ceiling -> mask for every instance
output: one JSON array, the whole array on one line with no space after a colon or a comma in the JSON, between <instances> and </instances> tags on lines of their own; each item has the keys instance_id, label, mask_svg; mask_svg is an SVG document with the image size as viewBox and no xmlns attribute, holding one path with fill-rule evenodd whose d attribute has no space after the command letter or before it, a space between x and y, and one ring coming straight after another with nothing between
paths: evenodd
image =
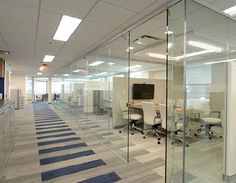
<instances>
[{"instance_id":1,"label":"ceiling","mask_svg":"<svg viewBox=\"0 0 236 183\"><path fill-rule=\"evenodd\" d=\"M99 59L109 62L115 62L114 66L102 65L89 69L94 74L106 71L108 67L110 72L115 72L124 71L127 66L127 59L128 55L126 51L128 44L127 35L123 35L100 49L88 54L85 59L80 57L94 48L113 37L141 19L151 12L164 4L170 2L167 0L104 0L69 0L65 1L61 0L0 0L0 49L8 50L14 53L6 58L13 72L25 74L29 76L36 75L45 54L56 55L52 63L49 64L49 70L48 75L71 73L76 69L85 69L87 61L89 64ZM148 57L147 52L154 52L165 54L166 50L166 14L165 12L144 23L132 30L130 36L131 46L136 47L131 52L131 65L144 65L138 70L150 69L162 67L166 60ZM227 24L225 17L220 15L216 16L216 12L210 12L205 8L188 3L188 40L193 39L208 43L226 49L226 39L228 32L226 28ZM52 38L63 14L79 18L83 20L68 42L53 41ZM174 55L178 56L183 54L183 23L184 21L183 10L180 6L171 10L174 23L171 25L175 34L175 46ZM234 0L228 0L223 2L222 0L194 0L222 14L223 10L236 4ZM134 40L144 35L153 36L160 39L144 46L135 44ZM230 26L232 49L236 49L236 25ZM196 48L188 46L186 50L190 52L201 51ZM206 59L206 55L195 57L192 61ZM216 53L207 55L208 57L214 59L220 56ZM74 73L75 77L83 75L82 73Z\"/></svg>"},{"instance_id":2,"label":"ceiling","mask_svg":"<svg viewBox=\"0 0 236 183\"><path fill-rule=\"evenodd\" d=\"M227 58L228 49L232 50L236 50L236 23L232 19L231 23L227 17L221 15L221 12L228 7L232 6L234 4L230 3L226 6L219 8L218 13L198 4L188 1L187 8L187 41L198 41L222 49L222 52L212 52L205 54L190 57L187 61L190 61L188 65L202 65L202 62L222 60ZM136 68L135 71L146 71L160 68L165 69L166 59L154 58L147 56L149 52L161 54L165 57L167 42L165 33L166 31L166 12L163 12L137 27L130 32L130 44L134 49L130 51L130 60L131 58L130 66L140 65L143 67ZM127 34L124 34L106 45L80 59L73 64L67 67L60 72L60 78L65 73L70 74L70 77L82 77L85 75L93 75L96 77L102 76L96 74L107 72L107 74L111 74L118 72L127 72L128 62L128 52L124 51L128 48L129 39ZM184 52L184 25L185 19L183 6L180 5L170 8L169 23L169 30L173 31L174 35L169 35L169 43L173 43L174 45L169 51L169 55L174 57L183 56ZM153 39L148 41L147 44L142 45L136 44L134 40L145 35L151 36L158 39ZM188 53L193 53L203 51L202 48L192 46L187 44L186 51ZM105 63L94 67L88 66L88 64L99 60ZM78 69L82 70L86 68L90 72L86 73L81 72L77 73L73 73L74 70ZM205 2L215 7L219 1ZM105 64L113 61L114 65L110 66ZM234 57L234 52L230 53Z\"/></svg>"},{"instance_id":3,"label":"ceiling","mask_svg":"<svg viewBox=\"0 0 236 183\"><path fill-rule=\"evenodd\" d=\"M56 73L70 64L82 55L86 53L130 26L170 0L144 0L146 1L137 0L65 0L0 0L0 49L11 51L12 55L5 57L13 73L21 73L29 76L36 75L44 57L47 54L56 56L52 63L49 64L49 70L48 75ZM52 39L61 18L63 14L82 19L83 21L67 42L56 41Z\"/></svg>"}]
</instances>

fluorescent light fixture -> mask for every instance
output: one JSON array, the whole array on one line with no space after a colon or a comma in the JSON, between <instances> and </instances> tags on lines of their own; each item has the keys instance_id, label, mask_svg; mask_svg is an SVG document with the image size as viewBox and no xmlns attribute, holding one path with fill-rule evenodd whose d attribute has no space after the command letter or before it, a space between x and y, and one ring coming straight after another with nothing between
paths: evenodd
<instances>
[{"instance_id":1,"label":"fluorescent light fixture","mask_svg":"<svg viewBox=\"0 0 236 183\"><path fill-rule=\"evenodd\" d=\"M131 69L129 70L133 71L137 69L142 67L142 65L134 65L132 66L124 68L127 69Z\"/></svg>"},{"instance_id":2,"label":"fluorescent light fixture","mask_svg":"<svg viewBox=\"0 0 236 183\"><path fill-rule=\"evenodd\" d=\"M98 75L103 75L107 74L107 72L104 72L96 74L93 75L100 76Z\"/></svg>"},{"instance_id":3,"label":"fluorescent light fixture","mask_svg":"<svg viewBox=\"0 0 236 183\"><path fill-rule=\"evenodd\" d=\"M69 76L71 74L65 74L62 76Z\"/></svg>"},{"instance_id":4,"label":"fluorescent light fixture","mask_svg":"<svg viewBox=\"0 0 236 183\"><path fill-rule=\"evenodd\" d=\"M76 73L81 71L83 70L75 70L72 72Z\"/></svg>"},{"instance_id":5,"label":"fluorescent light fixture","mask_svg":"<svg viewBox=\"0 0 236 183\"><path fill-rule=\"evenodd\" d=\"M76 18L72 17L64 15L63 15L61 19L58 27L55 34L54 35L53 39L55 40L64 41L68 41L68 40L73 33L77 28L81 22L83 20Z\"/></svg>"},{"instance_id":6,"label":"fluorescent light fixture","mask_svg":"<svg viewBox=\"0 0 236 183\"><path fill-rule=\"evenodd\" d=\"M104 61L97 61L95 62L92 63L88 65L90 66L96 66L104 63Z\"/></svg>"},{"instance_id":7,"label":"fluorescent light fixture","mask_svg":"<svg viewBox=\"0 0 236 183\"><path fill-rule=\"evenodd\" d=\"M128 47L126 50L128 53L129 51L134 49L134 47Z\"/></svg>"},{"instance_id":8,"label":"fluorescent light fixture","mask_svg":"<svg viewBox=\"0 0 236 183\"><path fill-rule=\"evenodd\" d=\"M167 59L167 55L155 53L148 52L150 53L147 53L148 56L161 59L166 60ZM168 58L169 60L178 61L178 59L174 57L168 56Z\"/></svg>"},{"instance_id":9,"label":"fluorescent light fixture","mask_svg":"<svg viewBox=\"0 0 236 183\"><path fill-rule=\"evenodd\" d=\"M50 55L45 55L44 60L43 58L43 62L52 62L55 57L56 56Z\"/></svg>"},{"instance_id":10,"label":"fluorescent light fixture","mask_svg":"<svg viewBox=\"0 0 236 183\"><path fill-rule=\"evenodd\" d=\"M231 62L236 61L236 59L230 59L226 60L216 61L204 63L206 65L208 65L220 63Z\"/></svg>"},{"instance_id":11,"label":"fluorescent light fixture","mask_svg":"<svg viewBox=\"0 0 236 183\"><path fill-rule=\"evenodd\" d=\"M172 31L168 31L163 34L168 34L169 35L174 33Z\"/></svg>"},{"instance_id":12,"label":"fluorescent light fixture","mask_svg":"<svg viewBox=\"0 0 236 183\"><path fill-rule=\"evenodd\" d=\"M38 72L37 75L42 75L42 73L40 72Z\"/></svg>"},{"instance_id":13,"label":"fluorescent light fixture","mask_svg":"<svg viewBox=\"0 0 236 183\"><path fill-rule=\"evenodd\" d=\"M220 52L223 50L220 48L206 43L195 41L188 41L188 44L195 47L201 48L206 50L210 50L216 52Z\"/></svg>"},{"instance_id":14,"label":"fluorescent light fixture","mask_svg":"<svg viewBox=\"0 0 236 183\"><path fill-rule=\"evenodd\" d=\"M211 50L204 50L202 51L194 52L184 55L186 56L183 55L175 57L174 58L178 61L184 58L184 57L187 58L196 56L205 54L215 52Z\"/></svg>"},{"instance_id":15,"label":"fluorescent light fixture","mask_svg":"<svg viewBox=\"0 0 236 183\"><path fill-rule=\"evenodd\" d=\"M231 16L235 16L236 14L236 5L234 6L233 6L229 8L224 10L223 12Z\"/></svg>"},{"instance_id":16,"label":"fluorescent light fixture","mask_svg":"<svg viewBox=\"0 0 236 183\"><path fill-rule=\"evenodd\" d=\"M106 63L109 65L110 65L110 66L115 64L116 63L108 62L110 63Z\"/></svg>"}]
</instances>

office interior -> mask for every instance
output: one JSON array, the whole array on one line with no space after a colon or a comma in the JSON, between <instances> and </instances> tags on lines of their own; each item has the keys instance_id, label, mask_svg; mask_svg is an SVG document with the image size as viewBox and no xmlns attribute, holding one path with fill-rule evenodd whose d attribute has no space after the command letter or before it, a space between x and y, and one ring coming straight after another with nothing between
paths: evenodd
<instances>
[{"instance_id":1,"label":"office interior","mask_svg":"<svg viewBox=\"0 0 236 183\"><path fill-rule=\"evenodd\" d=\"M123 32L89 52L55 74L50 76L28 76L24 78L23 85L21 92L26 102L30 103L47 102L53 110L58 111L72 121L76 129L77 125L84 130L109 151L113 153L124 164L131 165L135 162L145 170L158 174L149 182L177 182L200 183L234 182L236 171L234 154L236 150L234 141L235 137L234 111L235 105L235 68L236 38L235 33L236 25L234 19L208 7L209 1L205 4L199 1L183 0L172 4L167 8L157 11L154 15ZM8 80L17 83L22 79L12 75L8 72ZM145 113L145 105L149 105L149 111ZM154 116L150 116L150 110L155 111ZM222 5L221 1L216 1L215 5ZM145 118L152 118L151 122Z\"/></svg>"}]
</instances>

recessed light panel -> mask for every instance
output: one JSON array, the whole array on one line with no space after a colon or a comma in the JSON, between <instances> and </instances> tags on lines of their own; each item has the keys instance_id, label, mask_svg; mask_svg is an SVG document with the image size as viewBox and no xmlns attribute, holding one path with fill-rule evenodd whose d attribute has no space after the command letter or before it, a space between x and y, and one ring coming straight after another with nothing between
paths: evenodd
<instances>
[{"instance_id":1,"label":"recessed light panel","mask_svg":"<svg viewBox=\"0 0 236 183\"><path fill-rule=\"evenodd\" d=\"M43 58L43 62L52 62L55 57L56 56L50 55L45 55L44 60Z\"/></svg>"},{"instance_id":2,"label":"recessed light panel","mask_svg":"<svg viewBox=\"0 0 236 183\"><path fill-rule=\"evenodd\" d=\"M64 41L68 41L68 40L73 33L77 28L81 22L83 20L76 18L72 17L64 15L63 15L60 22L56 32L53 38L55 40Z\"/></svg>"},{"instance_id":3,"label":"recessed light panel","mask_svg":"<svg viewBox=\"0 0 236 183\"><path fill-rule=\"evenodd\" d=\"M231 16L235 16L236 14L236 5L234 6L233 6L229 8L224 10L223 12Z\"/></svg>"},{"instance_id":4,"label":"recessed light panel","mask_svg":"<svg viewBox=\"0 0 236 183\"><path fill-rule=\"evenodd\" d=\"M104 63L104 61L97 61L95 62L92 63L88 65L90 66L96 66Z\"/></svg>"}]
</instances>

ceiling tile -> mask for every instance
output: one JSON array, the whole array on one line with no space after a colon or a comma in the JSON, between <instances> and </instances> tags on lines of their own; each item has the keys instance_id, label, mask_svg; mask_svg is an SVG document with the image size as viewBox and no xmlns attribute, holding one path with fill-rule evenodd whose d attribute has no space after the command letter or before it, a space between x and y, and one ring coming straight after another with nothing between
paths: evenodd
<instances>
[{"instance_id":1,"label":"ceiling tile","mask_svg":"<svg viewBox=\"0 0 236 183\"><path fill-rule=\"evenodd\" d=\"M65 14L73 17L82 18L82 19L86 16L88 12L91 8L96 2L96 0L44 0L43 2L42 0L41 8L42 10L46 10L60 14L60 15Z\"/></svg>"},{"instance_id":2,"label":"ceiling tile","mask_svg":"<svg viewBox=\"0 0 236 183\"><path fill-rule=\"evenodd\" d=\"M128 20L130 18L135 15L135 13L126 9L115 6L104 2L99 1L97 5L94 8L89 15L88 14L87 20L93 21L95 22L104 24L118 27L120 25L124 22Z\"/></svg>"},{"instance_id":3,"label":"ceiling tile","mask_svg":"<svg viewBox=\"0 0 236 183\"><path fill-rule=\"evenodd\" d=\"M94 22L87 21L83 21L79 27L78 28L78 34L80 35L84 35L91 36L100 37L100 38L108 34L114 30L116 28L113 26L111 26L98 23Z\"/></svg>"},{"instance_id":4,"label":"ceiling tile","mask_svg":"<svg viewBox=\"0 0 236 183\"><path fill-rule=\"evenodd\" d=\"M216 0L218 1L214 1L212 4L218 7L223 10L224 10L231 7L236 5L236 1L234 0L226 0L228 1Z\"/></svg>"},{"instance_id":5,"label":"ceiling tile","mask_svg":"<svg viewBox=\"0 0 236 183\"><path fill-rule=\"evenodd\" d=\"M17 4L23 6L27 6L31 7L38 8L39 4L39 0L4 0L6 1Z\"/></svg>"},{"instance_id":6,"label":"ceiling tile","mask_svg":"<svg viewBox=\"0 0 236 183\"><path fill-rule=\"evenodd\" d=\"M120 1L114 0L102 0L105 2L111 3L120 7L126 8L134 11L139 12L145 8L149 6L157 0L147 0L143 1L131 0L118 0Z\"/></svg>"},{"instance_id":7,"label":"ceiling tile","mask_svg":"<svg viewBox=\"0 0 236 183\"><path fill-rule=\"evenodd\" d=\"M36 24L37 18L37 10L36 12L34 8L27 7L25 6L21 6L16 4L10 3L6 1L0 1L0 20L5 20L14 22L18 22L28 24Z\"/></svg>"}]
</instances>

